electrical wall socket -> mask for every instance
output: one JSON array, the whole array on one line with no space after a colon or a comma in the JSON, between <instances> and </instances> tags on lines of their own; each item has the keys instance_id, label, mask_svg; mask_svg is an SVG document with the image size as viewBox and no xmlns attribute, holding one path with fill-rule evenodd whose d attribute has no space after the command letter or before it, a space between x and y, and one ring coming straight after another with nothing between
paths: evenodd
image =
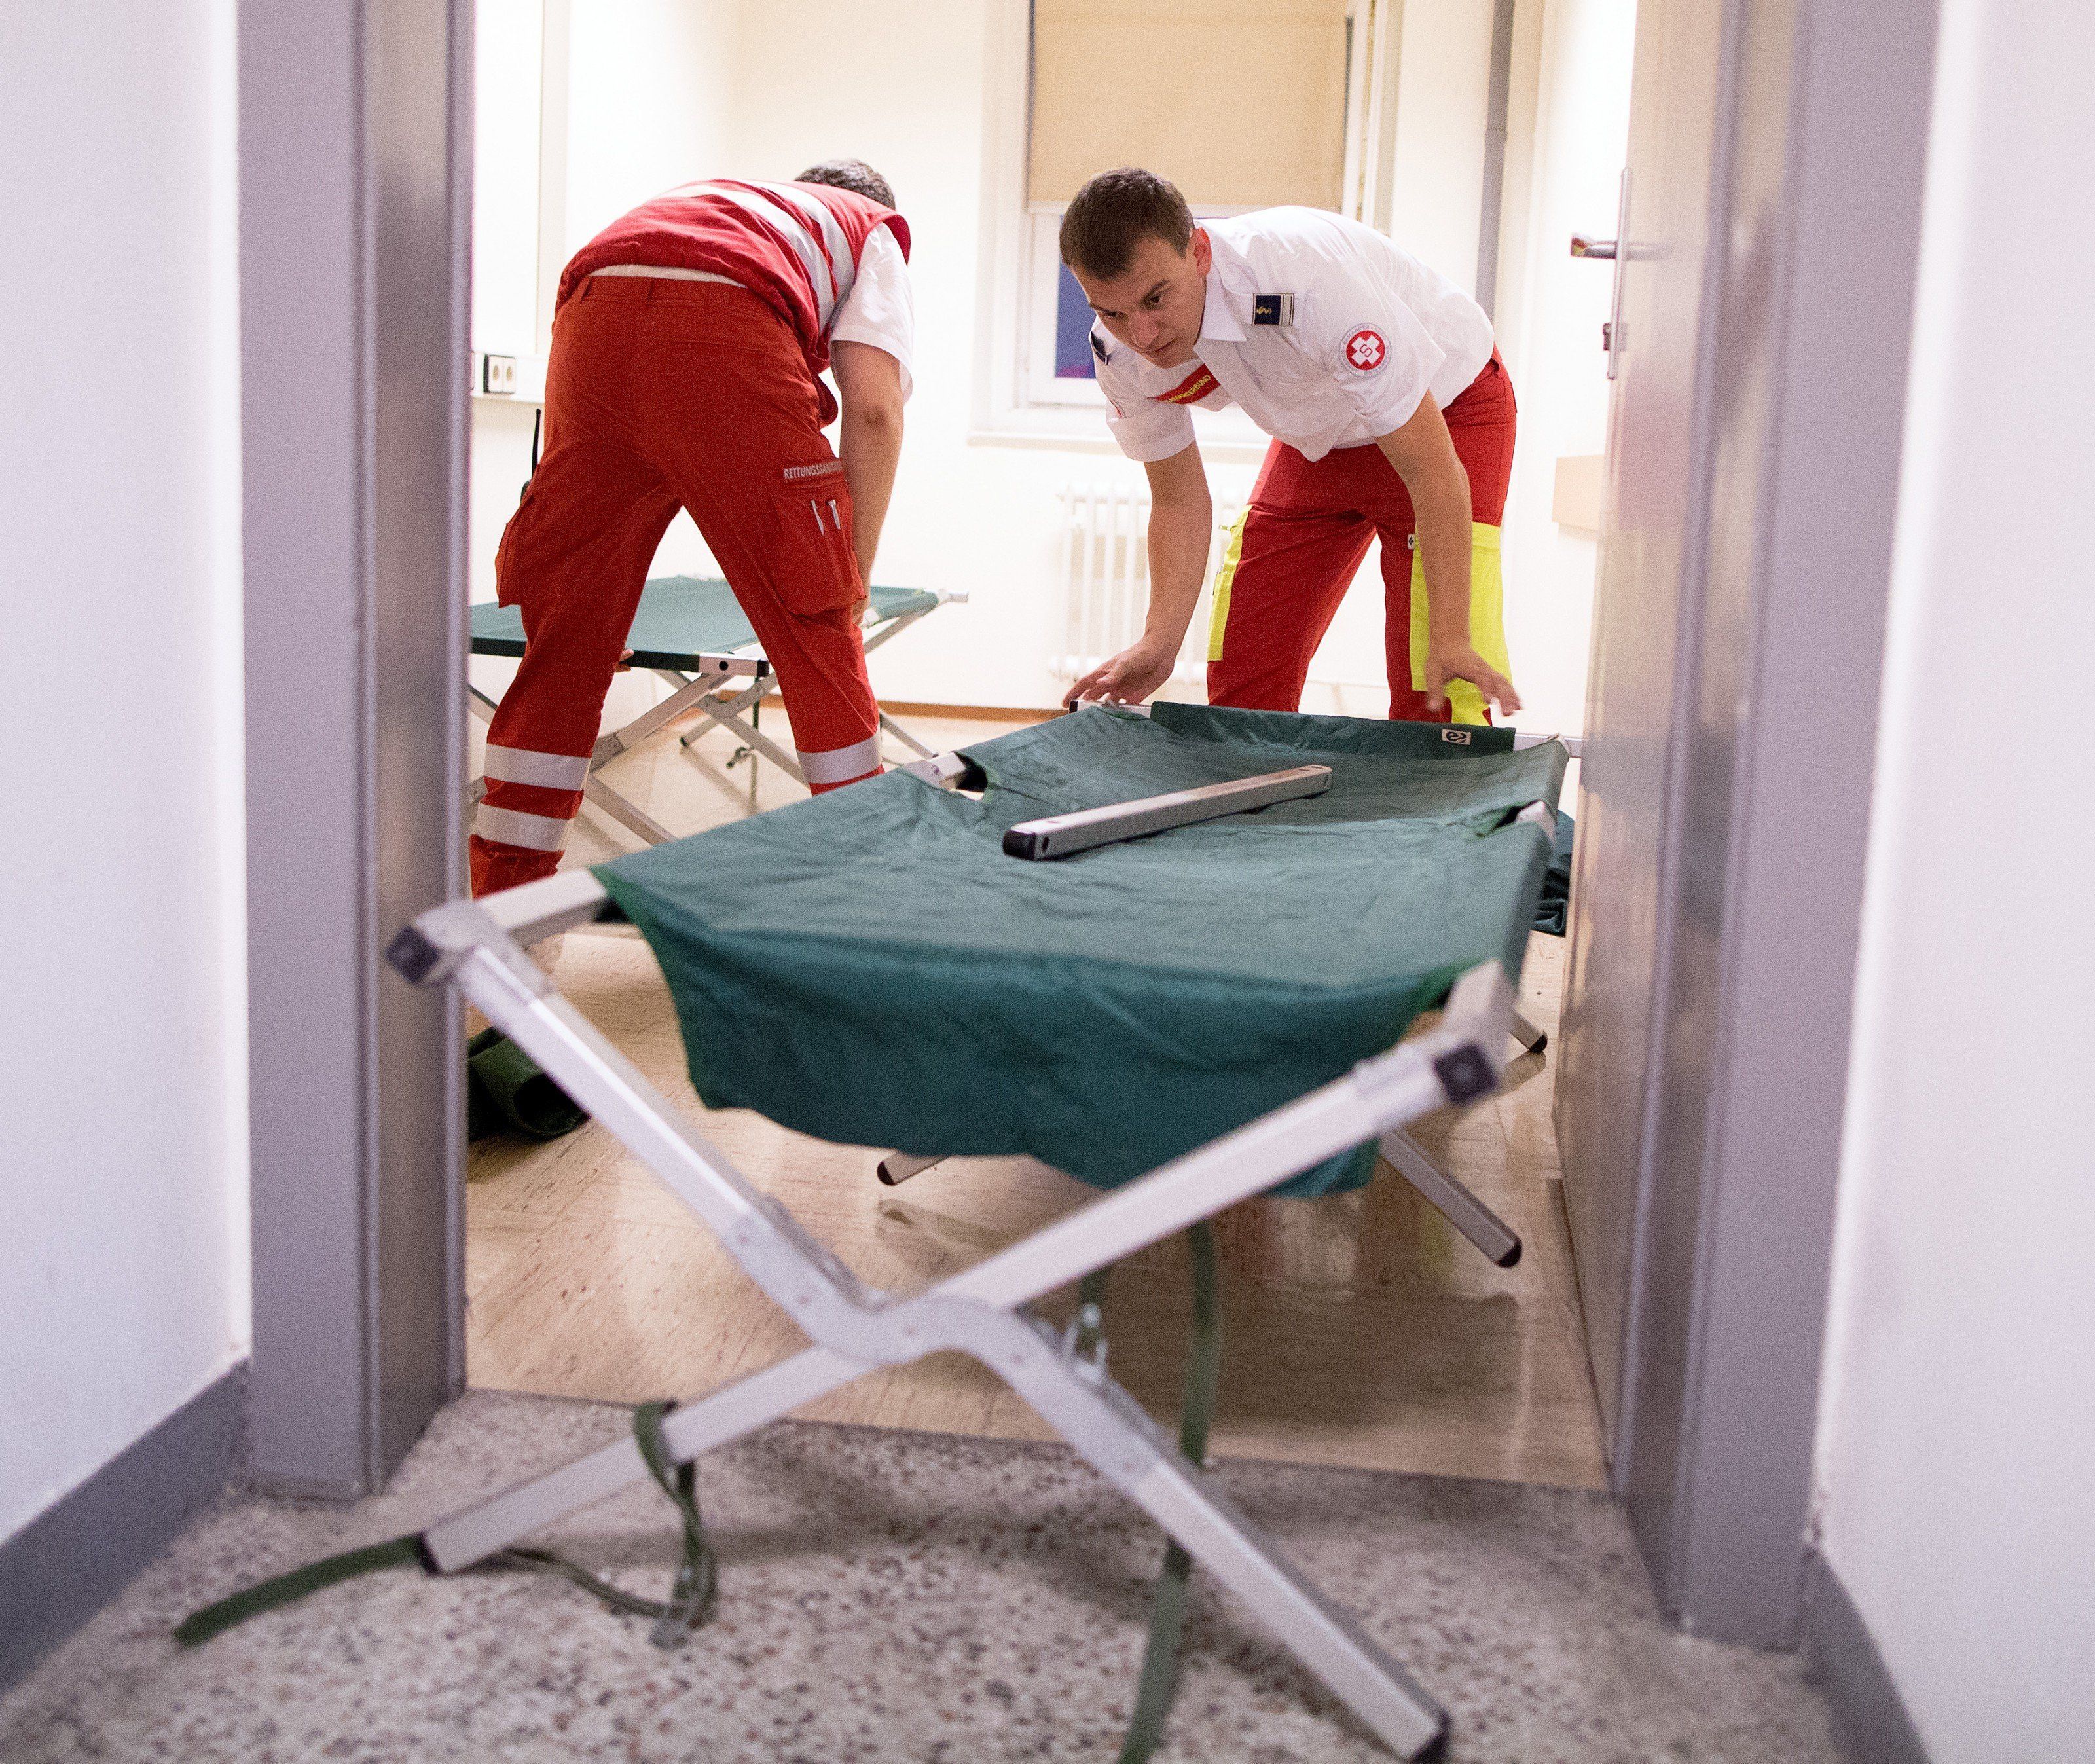
<instances>
[{"instance_id":1,"label":"electrical wall socket","mask_svg":"<svg viewBox=\"0 0 2095 1764\"><path fill-rule=\"evenodd\" d=\"M514 394L516 385L516 358L510 355L488 354L482 356L481 391L490 394Z\"/></svg>"}]
</instances>

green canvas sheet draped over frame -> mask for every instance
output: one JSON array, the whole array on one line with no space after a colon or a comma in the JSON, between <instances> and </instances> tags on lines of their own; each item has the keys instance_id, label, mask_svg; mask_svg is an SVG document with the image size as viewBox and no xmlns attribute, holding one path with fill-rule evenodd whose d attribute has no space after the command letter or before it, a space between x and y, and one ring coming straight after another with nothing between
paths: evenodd
<instances>
[{"instance_id":1,"label":"green canvas sheet draped over frame","mask_svg":"<svg viewBox=\"0 0 2095 1764\"><path fill-rule=\"evenodd\" d=\"M1515 752L1510 731L1409 724L1164 704L1147 716L1092 708L965 750L991 781L980 800L895 773L599 866L595 873L651 945L674 995L694 1084L710 1107L743 1106L823 1139L928 1155L1029 1154L1096 1186L1117 1185L1288 1101L1389 1047L1474 964L1496 957L1516 979L1550 851L1542 829L1511 818L1533 802L1557 802L1567 756L1556 742ZM1017 821L1312 762L1333 769L1327 793L1045 863L1004 856L1000 835ZM1374 1153L1365 1148L1293 1178L1279 1192L1326 1194L1366 1181Z\"/></svg>"},{"instance_id":2,"label":"green canvas sheet draped over frame","mask_svg":"<svg viewBox=\"0 0 2095 1764\"><path fill-rule=\"evenodd\" d=\"M673 577L651 579L646 585L626 640L634 667L688 669L700 655L732 652L756 645L756 634L726 581L713 578ZM519 608L481 602L471 607L471 645L474 654L521 657L525 649L522 614ZM937 608L939 598L930 592L875 585L869 590L871 612L876 624Z\"/></svg>"}]
</instances>

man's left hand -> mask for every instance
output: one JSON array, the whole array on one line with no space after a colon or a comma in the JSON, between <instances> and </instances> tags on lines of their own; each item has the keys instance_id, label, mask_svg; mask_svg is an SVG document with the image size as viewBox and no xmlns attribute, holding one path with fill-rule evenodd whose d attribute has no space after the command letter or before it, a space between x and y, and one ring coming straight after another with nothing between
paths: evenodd
<instances>
[{"instance_id":1,"label":"man's left hand","mask_svg":"<svg viewBox=\"0 0 2095 1764\"><path fill-rule=\"evenodd\" d=\"M1448 684L1457 677L1470 682L1505 716L1510 717L1521 709L1521 702L1509 680L1491 667L1469 642L1453 640L1431 642L1424 664L1424 691L1429 709L1437 712L1444 706Z\"/></svg>"}]
</instances>

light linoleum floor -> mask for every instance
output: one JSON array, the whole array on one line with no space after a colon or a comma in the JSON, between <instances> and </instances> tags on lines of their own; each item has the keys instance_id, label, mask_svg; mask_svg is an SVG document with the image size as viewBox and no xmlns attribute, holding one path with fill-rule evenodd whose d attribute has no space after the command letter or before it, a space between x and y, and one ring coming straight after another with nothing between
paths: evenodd
<instances>
[{"instance_id":1,"label":"light linoleum floor","mask_svg":"<svg viewBox=\"0 0 2095 1764\"><path fill-rule=\"evenodd\" d=\"M1429 1118L1414 1135L1522 1235L1527 1253L1511 1270L1491 1266L1387 1169L1360 1193L1317 1201L1255 1200L1217 1219L1225 1297L1226 1373L1213 1455L1594 1488L1603 1480L1597 1413L1583 1344L1550 1109L1554 1061L1548 1052L1516 1060L1502 1093L1462 1114ZM483 1140L468 1161L469 1379L481 1389L621 1400L691 1395L785 1355L803 1340L680 1202L598 1125L548 1144ZM746 1111L707 1112L691 1091L667 991L645 945L629 932L593 929L568 932L551 957L559 987L761 1187L775 1195L867 1282L905 1290L944 1276L1082 1203L1091 1191L1030 1159L955 1159L891 1191L873 1175L878 1148L834 1146L795 1135ZM1017 1440L1047 1436L1033 1414L973 1361L943 1356L869 1377L803 1411L806 1418ZM799 799L802 792L769 767L725 766L734 741L716 731L688 760L667 735L614 762L604 777L681 833ZM1173 1241L1123 1265L1107 1302L1110 1362L1117 1376L1160 1416L1175 1409L1188 1303L1182 1248ZM1520 992L1529 1017L1553 1030L1563 965L1560 939L1531 939ZM595 863L628 847L623 833L587 808L570 841L568 863ZM1005 732L1010 724L912 719L921 738L946 748ZM775 706L764 716L764 733L791 744Z\"/></svg>"}]
</instances>

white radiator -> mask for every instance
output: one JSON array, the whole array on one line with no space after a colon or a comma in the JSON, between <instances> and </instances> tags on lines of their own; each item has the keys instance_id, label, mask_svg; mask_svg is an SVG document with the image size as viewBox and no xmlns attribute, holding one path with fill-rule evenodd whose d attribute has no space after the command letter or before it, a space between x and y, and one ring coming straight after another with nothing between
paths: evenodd
<instances>
[{"instance_id":1,"label":"white radiator","mask_svg":"<svg viewBox=\"0 0 2095 1764\"><path fill-rule=\"evenodd\" d=\"M1073 681L1135 643L1143 633L1149 589L1145 537L1150 504L1146 492L1124 486L1071 485L1063 490L1058 572L1061 598L1060 650L1053 665L1059 676ZM1229 529L1240 512L1238 504L1218 504L1202 590L1172 678L1183 682L1204 682L1213 582Z\"/></svg>"},{"instance_id":2,"label":"white radiator","mask_svg":"<svg viewBox=\"0 0 2095 1764\"><path fill-rule=\"evenodd\" d=\"M1149 589L1145 537L1150 504L1144 489L1122 485L1069 485L1062 489L1059 570L1061 619L1054 672L1073 681L1134 643L1143 631ZM1308 672L1306 684L1341 695L1329 708L1355 715L1357 695L1385 693L1383 599L1378 551L1372 544ZM1204 687L1214 582L1230 529L1241 512L1240 503L1218 503L1200 596L1171 678Z\"/></svg>"}]
</instances>

